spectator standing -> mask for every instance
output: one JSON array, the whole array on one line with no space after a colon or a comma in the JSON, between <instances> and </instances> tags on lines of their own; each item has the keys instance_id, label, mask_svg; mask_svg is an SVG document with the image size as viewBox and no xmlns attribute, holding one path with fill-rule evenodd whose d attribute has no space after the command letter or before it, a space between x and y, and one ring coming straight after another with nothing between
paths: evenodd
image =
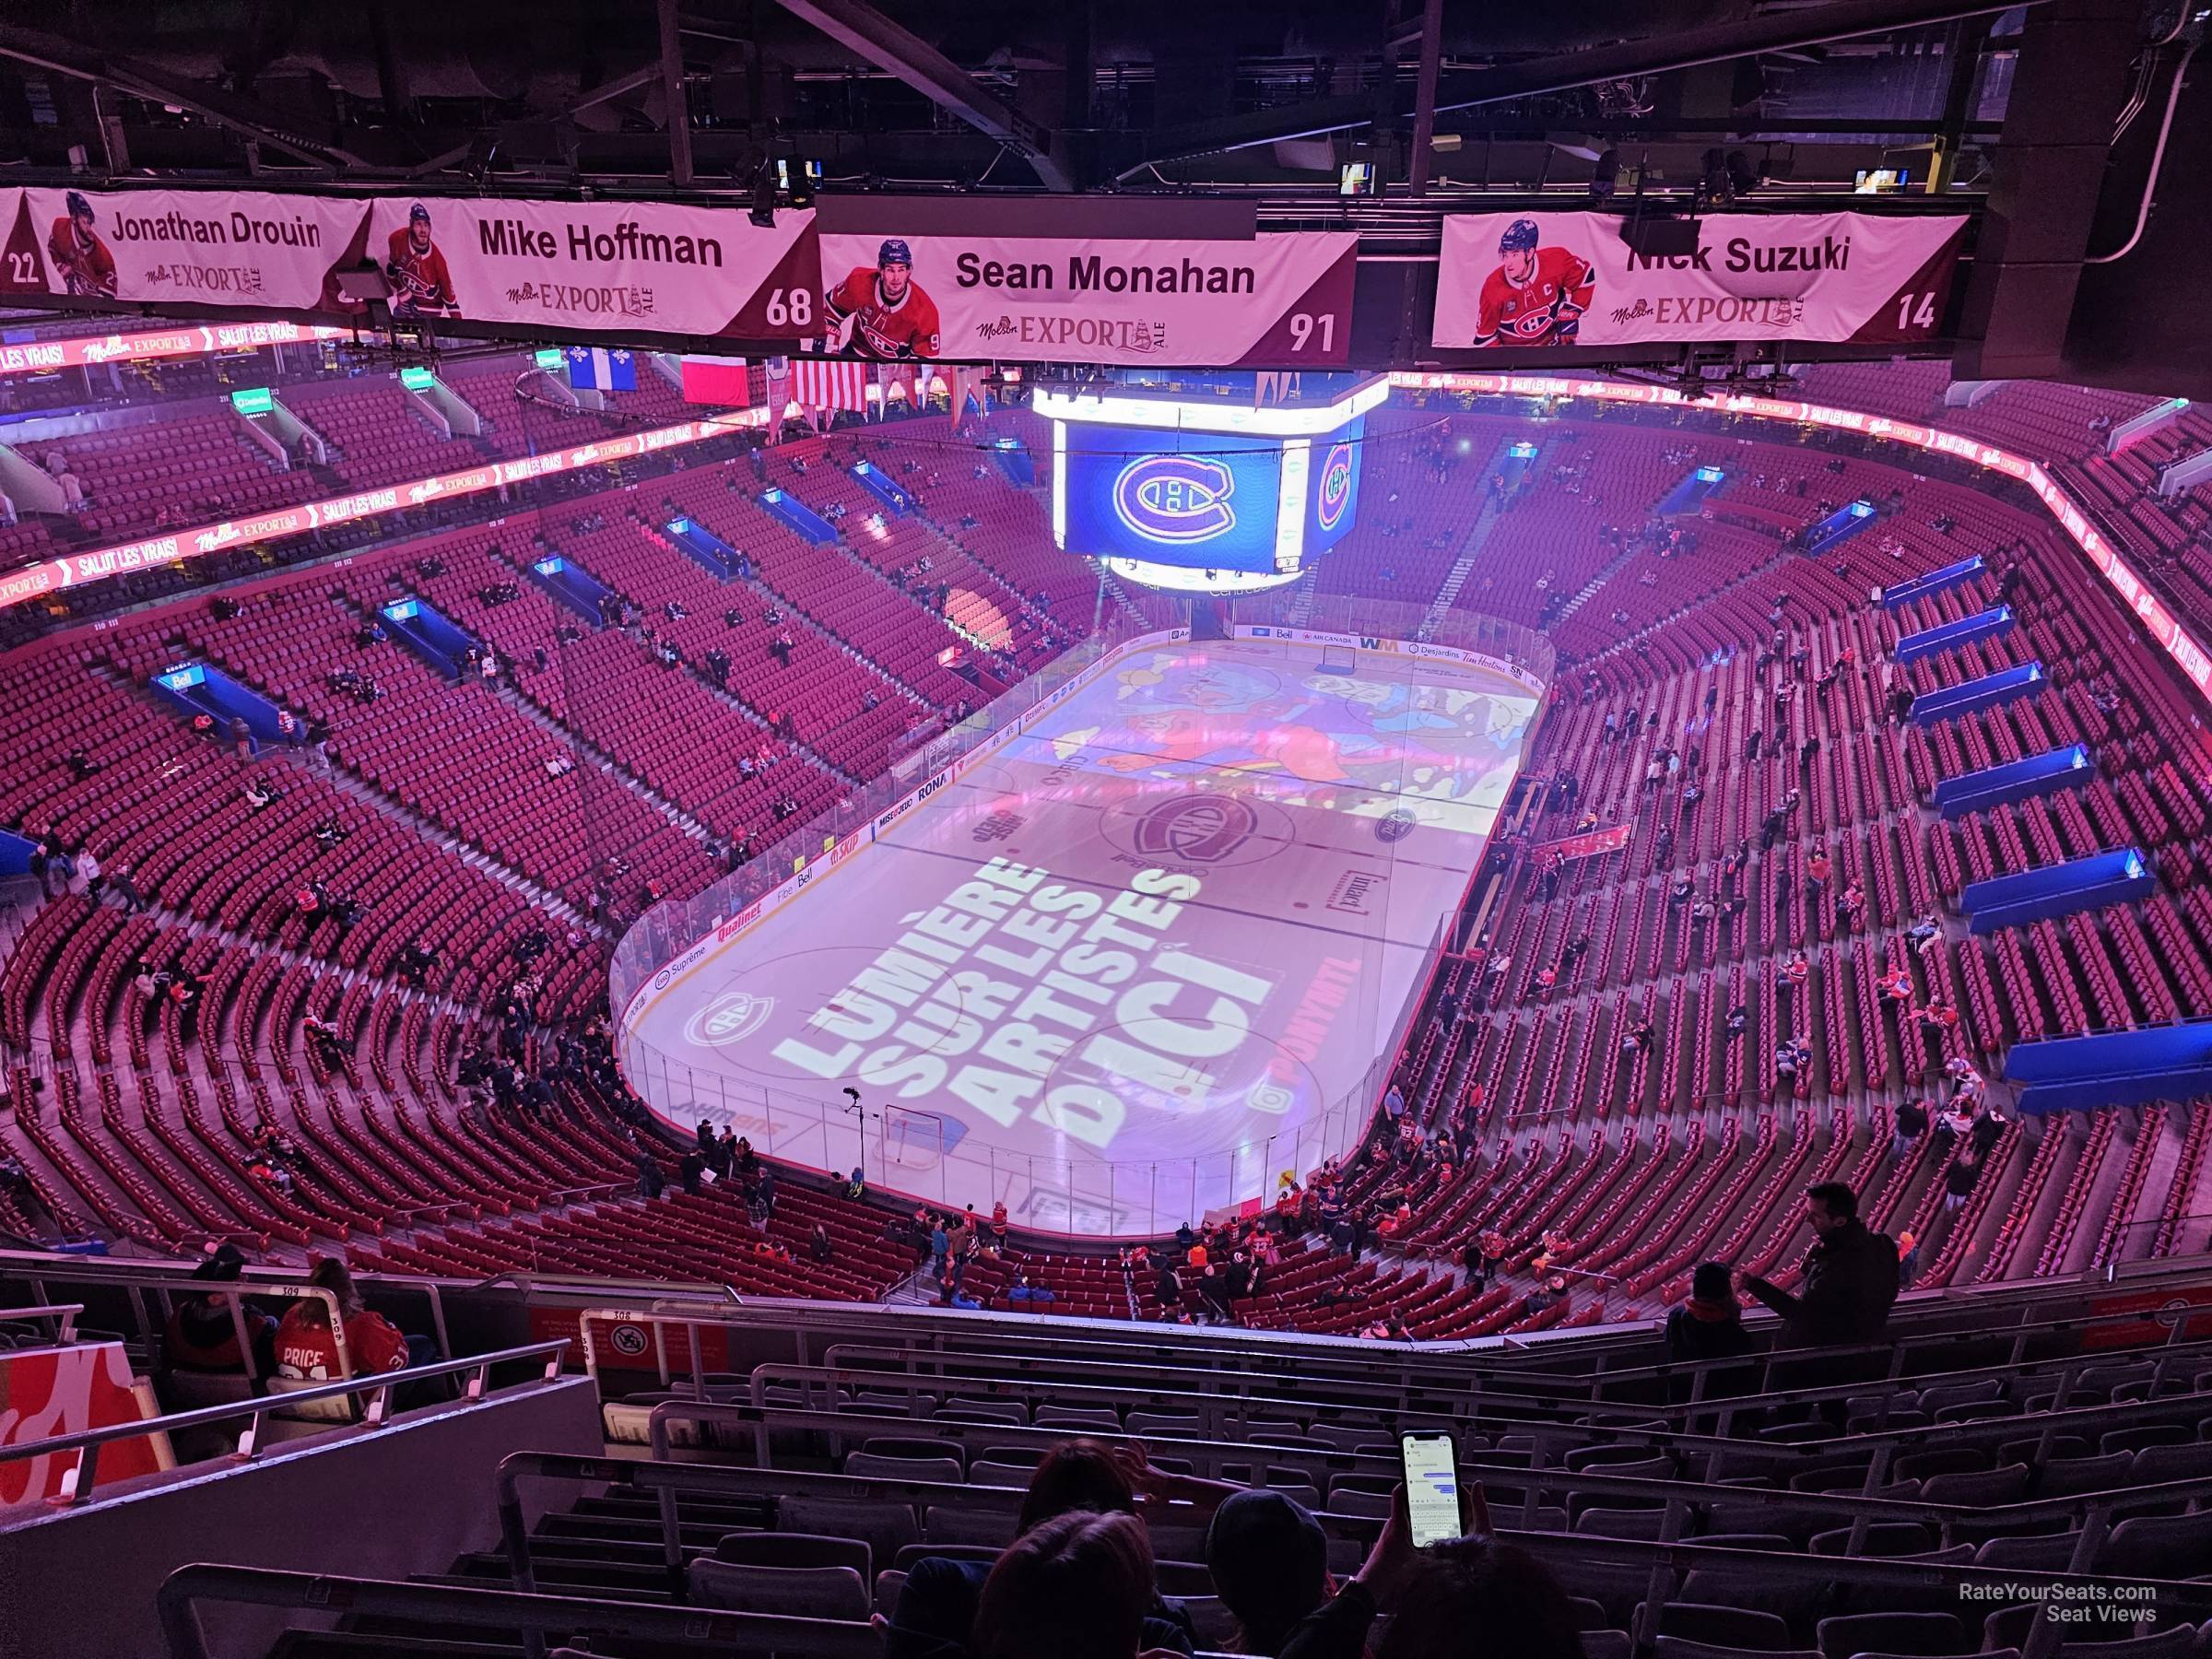
<instances>
[{"instance_id":1,"label":"spectator standing","mask_svg":"<svg viewBox=\"0 0 2212 1659\"><path fill-rule=\"evenodd\" d=\"M1742 1287L1785 1321L1789 1341L1797 1346L1825 1347L1870 1342L1881 1336L1898 1289L1898 1247L1888 1236L1872 1231L1859 1219L1856 1194L1842 1182L1828 1182L1806 1190L1806 1218L1816 1238L1805 1262L1802 1291L1794 1295L1756 1276L1746 1277Z\"/></svg>"}]
</instances>

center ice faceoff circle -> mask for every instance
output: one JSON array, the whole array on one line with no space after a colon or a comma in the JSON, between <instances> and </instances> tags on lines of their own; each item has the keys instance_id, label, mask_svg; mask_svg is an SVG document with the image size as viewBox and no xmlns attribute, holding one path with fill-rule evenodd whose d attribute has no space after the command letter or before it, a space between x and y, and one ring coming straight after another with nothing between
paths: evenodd
<instances>
[{"instance_id":1,"label":"center ice faceoff circle","mask_svg":"<svg viewBox=\"0 0 2212 1659\"><path fill-rule=\"evenodd\" d=\"M1511 783L1534 699L1520 686L1471 666L1403 657L1352 675L1321 672L1314 648L1245 641L1144 648L1113 665L648 1006L636 1025L632 1070L655 1110L684 1126L718 1115L793 1160L844 1168L875 1160L890 1184L964 1201L1002 1201L1041 1224L1114 1228L1135 1173L1177 1182L1201 1209L1260 1195L1274 1173L1357 1132L1371 1061L1389 1045ZM860 1090L859 1114L840 1101L845 1088Z\"/></svg>"}]
</instances>

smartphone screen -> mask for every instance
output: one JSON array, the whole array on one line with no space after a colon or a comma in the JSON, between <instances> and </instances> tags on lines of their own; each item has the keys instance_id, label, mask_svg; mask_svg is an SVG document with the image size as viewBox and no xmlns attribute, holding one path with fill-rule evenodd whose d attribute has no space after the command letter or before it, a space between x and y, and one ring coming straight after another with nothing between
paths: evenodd
<instances>
[{"instance_id":1,"label":"smartphone screen","mask_svg":"<svg viewBox=\"0 0 2212 1659\"><path fill-rule=\"evenodd\" d=\"M1401 1441L1404 1477L1413 1545L1418 1549L1461 1536L1462 1531L1458 1475L1453 1441L1446 1435L1406 1434Z\"/></svg>"}]
</instances>

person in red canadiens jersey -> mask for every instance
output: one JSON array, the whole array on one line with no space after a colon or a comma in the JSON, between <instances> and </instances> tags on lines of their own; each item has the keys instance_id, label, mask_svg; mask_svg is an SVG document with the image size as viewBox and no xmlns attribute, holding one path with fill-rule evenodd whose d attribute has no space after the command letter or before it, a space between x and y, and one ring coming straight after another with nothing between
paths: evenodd
<instances>
[{"instance_id":1,"label":"person in red canadiens jersey","mask_svg":"<svg viewBox=\"0 0 2212 1659\"><path fill-rule=\"evenodd\" d=\"M308 1278L310 1286L332 1292L341 1310L346 1342L354 1375L407 1369L410 1359L408 1338L380 1314L366 1309L344 1263L331 1257L317 1262ZM286 1312L278 1327L275 1346L279 1374L300 1382L342 1380L336 1339L331 1327L329 1304L316 1298L295 1302Z\"/></svg>"},{"instance_id":2,"label":"person in red canadiens jersey","mask_svg":"<svg viewBox=\"0 0 2212 1659\"><path fill-rule=\"evenodd\" d=\"M407 227L390 233L386 274L394 285L391 309L395 316L458 314L457 300L446 263L432 237L429 209L419 202L411 206Z\"/></svg>"},{"instance_id":3,"label":"person in red canadiens jersey","mask_svg":"<svg viewBox=\"0 0 2212 1659\"><path fill-rule=\"evenodd\" d=\"M940 320L935 302L912 279L912 253L905 240L888 239L881 243L876 267L857 267L825 296L830 320L841 328L837 345L877 360L935 359L940 350Z\"/></svg>"},{"instance_id":4,"label":"person in red canadiens jersey","mask_svg":"<svg viewBox=\"0 0 2212 1659\"><path fill-rule=\"evenodd\" d=\"M1582 314L1591 302L1596 274L1590 263L1566 248L1538 246L1539 231L1534 219L1515 219L1500 237L1500 265L1485 279L1479 297L1476 345L1520 346L1573 343Z\"/></svg>"},{"instance_id":5,"label":"person in red canadiens jersey","mask_svg":"<svg viewBox=\"0 0 2212 1659\"><path fill-rule=\"evenodd\" d=\"M63 279L65 293L72 296L111 298L117 293L117 274L114 261L106 244L95 232L95 211L84 195L72 190L65 197L65 214L53 219L47 250Z\"/></svg>"}]
</instances>

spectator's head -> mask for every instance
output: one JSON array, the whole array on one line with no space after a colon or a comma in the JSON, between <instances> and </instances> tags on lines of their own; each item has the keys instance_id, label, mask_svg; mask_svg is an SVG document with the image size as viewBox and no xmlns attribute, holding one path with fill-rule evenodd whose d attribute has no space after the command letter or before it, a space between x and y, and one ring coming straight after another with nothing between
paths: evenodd
<instances>
[{"instance_id":1,"label":"spectator's head","mask_svg":"<svg viewBox=\"0 0 2212 1659\"><path fill-rule=\"evenodd\" d=\"M1310 1512L1280 1492L1254 1488L1231 1495L1217 1510L1206 1539L1206 1562L1221 1603L1239 1621L1241 1652L1255 1654L1275 1654L1294 1626L1324 1600L1328 1593L1326 1535Z\"/></svg>"},{"instance_id":2,"label":"spectator's head","mask_svg":"<svg viewBox=\"0 0 2212 1659\"><path fill-rule=\"evenodd\" d=\"M223 1242L208 1253L194 1270L191 1277L195 1280L215 1283L235 1283L241 1277L244 1257L233 1244Z\"/></svg>"},{"instance_id":3,"label":"spectator's head","mask_svg":"<svg viewBox=\"0 0 2212 1659\"><path fill-rule=\"evenodd\" d=\"M1824 1238L1856 1219L1857 1195L1848 1185L1839 1182L1827 1182L1809 1187L1806 1193L1807 1221L1816 1234Z\"/></svg>"},{"instance_id":4,"label":"spectator's head","mask_svg":"<svg viewBox=\"0 0 2212 1659\"><path fill-rule=\"evenodd\" d=\"M1463 1538L1425 1549L1375 1653L1375 1659L1579 1659L1583 1650L1571 1601L1549 1571L1526 1551L1485 1539Z\"/></svg>"},{"instance_id":5,"label":"spectator's head","mask_svg":"<svg viewBox=\"0 0 2212 1659\"><path fill-rule=\"evenodd\" d=\"M1138 1650L1144 1616L1153 1598L1153 1559L1146 1527L1132 1514L1076 1512L1056 1516L1022 1534L997 1559L982 1587L973 1625L974 1649L981 1659L1133 1659Z\"/></svg>"},{"instance_id":6,"label":"spectator's head","mask_svg":"<svg viewBox=\"0 0 2212 1659\"><path fill-rule=\"evenodd\" d=\"M1105 1443L1087 1438L1077 1438L1057 1443L1047 1451L1030 1482L1018 1519L1018 1534L1025 1534L1051 1518L1079 1511L1100 1513L1135 1512L1135 1494L1127 1477Z\"/></svg>"},{"instance_id":7,"label":"spectator's head","mask_svg":"<svg viewBox=\"0 0 2212 1659\"><path fill-rule=\"evenodd\" d=\"M335 1300L342 1314L348 1316L362 1310L364 1303L344 1261L334 1256L317 1259L312 1267L307 1282L312 1287L329 1291Z\"/></svg>"},{"instance_id":8,"label":"spectator's head","mask_svg":"<svg viewBox=\"0 0 2212 1659\"><path fill-rule=\"evenodd\" d=\"M1698 1266L1693 1273L1691 1297L1696 1301L1716 1306L1732 1303L1733 1290L1730 1271L1724 1265L1709 1262Z\"/></svg>"}]
</instances>

